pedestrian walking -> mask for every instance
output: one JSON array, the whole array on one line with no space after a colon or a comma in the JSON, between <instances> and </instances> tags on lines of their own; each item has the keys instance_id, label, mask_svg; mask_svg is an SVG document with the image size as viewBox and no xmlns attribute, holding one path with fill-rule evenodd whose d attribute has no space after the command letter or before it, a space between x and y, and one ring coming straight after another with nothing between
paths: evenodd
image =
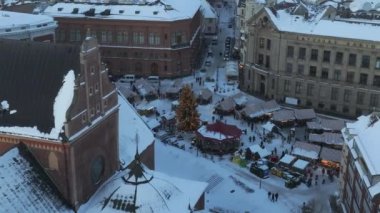
<instances>
[{"instance_id":1,"label":"pedestrian walking","mask_svg":"<svg viewBox=\"0 0 380 213\"><path fill-rule=\"evenodd\" d=\"M272 192L268 191L268 199L272 198L271 197L271 193Z\"/></svg>"},{"instance_id":2,"label":"pedestrian walking","mask_svg":"<svg viewBox=\"0 0 380 213\"><path fill-rule=\"evenodd\" d=\"M278 193L275 193L275 200L277 203L278 197Z\"/></svg>"},{"instance_id":3,"label":"pedestrian walking","mask_svg":"<svg viewBox=\"0 0 380 213\"><path fill-rule=\"evenodd\" d=\"M274 202L275 198L275 194L273 192L271 196L271 201Z\"/></svg>"}]
</instances>

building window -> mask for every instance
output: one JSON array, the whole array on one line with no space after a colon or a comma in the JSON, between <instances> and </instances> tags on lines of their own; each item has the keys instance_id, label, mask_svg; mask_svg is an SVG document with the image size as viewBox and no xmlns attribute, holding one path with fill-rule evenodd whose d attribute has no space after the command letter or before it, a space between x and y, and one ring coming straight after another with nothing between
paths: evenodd
<instances>
[{"instance_id":1,"label":"building window","mask_svg":"<svg viewBox=\"0 0 380 213\"><path fill-rule=\"evenodd\" d=\"M318 108L323 109L325 105L323 102L319 102L318 104Z\"/></svg>"},{"instance_id":2,"label":"building window","mask_svg":"<svg viewBox=\"0 0 380 213\"><path fill-rule=\"evenodd\" d=\"M338 100L339 92L339 88L337 88L333 87L331 90L331 100L335 100L334 101Z\"/></svg>"},{"instance_id":3,"label":"building window","mask_svg":"<svg viewBox=\"0 0 380 213\"><path fill-rule=\"evenodd\" d=\"M96 112L99 113L100 111L100 104L98 104L100 103L96 104Z\"/></svg>"},{"instance_id":4,"label":"building window","mask_svg":"<svg viewBox=\"0 0 380 213\"><path fill-rule=\"evenodd\" d=\"M79 29L74 29L70 30L70 41L75 41L73 42L77 41L80 41L81 39L81 34Z\"/></svg>"},{"instance_id":5,"label":"building window","mask_svg":"<svg viewBox=\"0 0 380 213\"><path fill-rule=\"evenodd\" d=\"M118 43L127 43L128 41L128 32L117 32L117 36L116 36L117 38L116 39Z\"/></svg>"},{"instance_id":6,"label":"building window","mask_svg":"<svg viewBox=\"0 0 380 213\"><path fill-rule=\"evenodd\" d=\"M286 69L286 73L290 74L291 73L292 73L293 68L292 63L287 63Z\"/></svg>"},{"instance_id":7,"label":"building window","mask_svg":"<svg viewBox=\"0 0 380 213\"><path fill-rule=\"evenodd\" d=\"M295 92L296 94L300 94L302 89L302 83L300 82L296 82L295 88Z\"/></svg>"},{"instance_id":8,"label":"building window","mask_svg":"<svg viewBox=\"0 0 380 213\"><path fill-rule=\"evenodd\" d=\"M351 99L351 94L352 94L351 90L345 89L344 92L344 97L343 98L344 102L349 103Z\"/></svg>"},{"instance_id":9,"label":"building window","mask_svg":"<svg viewBox=\"0 0 380 213\"><path fill-rule=\"evenodd\" d=\"M335 63L338 64L342 64L343 60L343 53L341 52L336 52Z\"/></svg>"},{"instance_id":10,"label":"building window","mask_svg":"<svg viewBox=\"0 0 380 213\"><path fill-rule=\"evenodd\" d=\"M133 35L133 43L137 45L141 45L144 44L144 34L141 32L134 32Z\"/></svg>"},{"instance_id":11,"label":"building window","mask_svg":"<svg viewBox=\"0 0 380 213\"><path fill-rule=\"evenodd\" d=\"M312 105L312 101L308 100L306 102L306 106L311 107Z\"/></svg>"},{"instance_id":12,"label":"building window","mask_svg":"<svg viewBox=\"0 0 380 213\"><path fill-rule=\"evenodd\" d=\"M101 34L101 42L107 42L107 32L106 31L102 31Z\"/></svg>"},{"instance_id":13,"label":"building window","mask_svg":"<svg viewBox=\"0 0 380 213\"><path fill-rule=\"evenodd\" d=\"M92 160L90 169L91 173L91 179L93 184L99 184L101 180L104 173L105 167L105 161L103 157L99 156Z\"/></svg>"},{"instance_id":14,"label":"building window","mask_svg":"<svg viewBox=\"0 0 380 213\"><path fill-rule=\"evenodd\" d=\"M349 113L349 107L347 106L343 106L342 111L344 113Z\"/></svg>"},{"instance_id":15,"label":"building window","mask_svg":"<svg viewBox=\"0 0 380 213\"><path fill-rule=\"evenodd\" d=\"M89 89L89 94L90 96L93 95L93 88L91 86Z\"/></svg>"},{"instance_id":16,"label":"building window","mask_svg":"<svg viewBox=\"0 0 380 213\"><path fill-rule=\"evenodd\" d=\"M265 66L266 68L270 68L270 56L268 55L266 55L266 59Z\"/></svg>"},{"instance_id":17,"label":"building window","mask_svg":"<svg viewBox=\"0 0 380 213\"><path fill-rule=\"evenodd\" d=\"M360 105L364 104L365 93L363 92L358 91L357 94L357 99L356 100L357 104L362 104Z\"/></svg>"},{"instance_id":18,"label":"building window","mask_svg":"<svg viewBox=\"0 0 380 213\"><path fill-rule=\"evenodd\" d=\"M333 79L337 81L339 81L341 77L341 71L339 70L335 70L334 73Z\"/></svg>"},{"instance_id":19,"label":"building window","mask_svg":"<svg viewBox=\"0 0 380 213\"><path fill-rule=\"evenodd\" d=\"M160 39L159 35L158 35L155 33L149 33L149 45L160 45Z\"/></svg>"},{"instance_id":20,"label":"building window","mask_svg":"<svg viewBox=\"0 0 380 213\"><path fill-rule=\"evenodd\" d=\"M269 39L267 39L267 44L266 49L269 50L271 49L271 40Z\"/></svg>"},{"instance_id":21,"label":"building window","mask_svg":"<svg viewBox=\"0 0 380 213\"><path fill-rule=\"evenodd\" d=\"M328 79L329 71L329 69L327 68L322 68L321 78L324 79Z\"/></svg>"},{"instance_id":22,"label":"building window","mask_svg":"<svg viewBox=\"0 0 380 213\"><path fill-rule=\"evenodd\" d=\"M310 83L308 84L307 85L307 95L309 96L313 96L314 92L314 84Z\"/></svg>"},{"instance_id":23,"label":"building window","mask_svg":"<svg viewBox=\"0 0 380 213\"><path fill-rule=\"evenodd\" d=\"M330 58L331 52L327 50L323 51L323 62L329 63L330 62Z\"/></svg>"},{"instance_id":24,"label":"building window","mask_svg":"<svg viewBox=\"0 0 380 213\"><path fill-rule=\"evenodd\" d=\"M346 82L351 83L353 83L354 79L354 77L355 73L353 72L347 72L346 81Z\"/></svg>"},{"instance_id":25,"label":"building window","mask_svg":"<svg viewBox=\"0 0 380 213\"><path fill-rule=\"evenodd\" d=\"M275 89L275 79L272 79L272 86L271 84L272 87L270 88Z\"/></svg>"},{"instance_id":26,"label":"building window","mask_svg":"<svg viewBox=\"0 0 380 213\"><path fill-rule=\"evenodd\" d=\"M380 87L380 76L376 75L375 74L373 81L373 86Z\"/></svg>"},{"instance_id":27,"label":"building window","mask_svg":"<svg viewBox=\"0 0 380 213\"><path fill-rule=\"evenodd\" d=\"M317 69L317 67L315 66L310 66L309 71L309 76L314 77L316 77Z\"/></svg>"},{"instance_id":28,"label":"building window","mask_svg":"<svg viewBox=\"0 0 380 213\"><path fill-rule=\"evenodd\" d=\"M348 65L351 66L356 66L356 54L350 53L349 56L349 60Z\"/></svg>"},{"instance_id":29,"label":"building window","mask_svg":"<svg viewBox=\"0 0 380 213\"><path fill-rule=\"evenodd\" d=\"M319 60L318 59L318 49L312 49L311 52L310 60L315 61Z\"/></svg>"},{"instance_id":30,"label":"building window","mask_svg":"<svg viewBox=\"0 0 380 213\"><path fill-rule=\"evenodd\" d=\"M290 80L285 80L284 83L284 90L285 92L289 92L290 90L290 82L291 84Z\"/></svg>"},{"instance_id":31,"label":"building window","mask_svg":"<svg viewBox=\"0 0 380 213\"><path fill-rule=\"evenodd\" d=\"M300 59L304 60L306 55L306 48L302 47L299 48L298 59Z\"/></svg>"},{"instance_id":32,"label":"building window","mask_svg":"<svg viewBox=\"0 0 380 213\"><path fill-rule=\"evenodd\" d=\"M95 85L95 92L96 94L99 90L99 84L97 82Z\"/></svg>"},{"instance_id":33,"label":"building window","mask_svg":"<svg viewBox=\"0 0 380 213\"><path fill-rule=\"evenodd\" d=\"M288 46L287 49L287 57L289 58L293 58L294 56L294 47L292 46Z\"/></svg>"},{"instance_id":34,"label":"building window","mask_svg":"<svg viewBox=\"0 0 380 213\"><path fill-rule=\"evenodd\" d=\"M362 73L360 75L359 83L363 85L367 85L368 74Z\"/></svg>"},{"instance_id":35,"label":"building window","mask_svg":"<svg viewBox=\"0 0 380 213\"><path fill-rule=\"evenodd\" d=\"M361 67L364 68L369 68L370 66L370 56L368 55L364 55L362 56Z\"/></svg>"},{"instance_id":36,"label":"building window","mask_svg":"<svg viewBox=\"0 0 380 213\"><path fill-rule=\"evenodd\" d=\"M375 69L380 69L380 57L378 57L376 58Z\"/></svg>"},{"instance_id":37,"label":"building window","mask_svg":"<svg viewBox=\"0 0 380 213\"><path fill-rule=\"evenodd\" d=\"M259 48L264 48L265 44L265 39L263 38L259 38Z\"/></svg>"},{"instance_id":38,"label":"building window","mask_svg":"<svg viewBox=\"0 0 380 213\"><path fill-rule=\"evenodd\" d=\"M335 104L331 104L330 107L331 112L332 111L336 111L337 108Z\"/></svg>"},{"instance_id":39,"label":"building window","mask_svg":"<svg viewBox=\"0 0 380 213\"><path fill-rule=\"evenodd\" d=\"M302 75L304 74L304 65L302 64L298 64L297 70L297 74Z\"/></svg>"},{"instance_id":40,"label":"building window","mask_svg":"<svg viewBox=\"0 0 380 213\"><path fill-rule=\"evenodd\" d=\"M371 94L370 97L370 106L373 107L377 107L379 103L379 95L377 94Z\"/></svg>"},{"instance_id":41,"label":"building window","mask_svg":"<svg viewBox=\"0 0 380 213\"><path fill-rule=\"evenodd\" d=\"M82 116L82 123L84 123L88 120L87 119L86 113L83 113Z\"/></svg>"},{"instance_id":42,"label":"building window","mask_svg":"<svg viewBox=\"0 0 380 213\"><path fill-rule=\"evenodd\" d=\"M263 54L259 54L258 57L258 63L259 65L263 65L264 63L264 58Z\"/></svg>"}]
</instances>

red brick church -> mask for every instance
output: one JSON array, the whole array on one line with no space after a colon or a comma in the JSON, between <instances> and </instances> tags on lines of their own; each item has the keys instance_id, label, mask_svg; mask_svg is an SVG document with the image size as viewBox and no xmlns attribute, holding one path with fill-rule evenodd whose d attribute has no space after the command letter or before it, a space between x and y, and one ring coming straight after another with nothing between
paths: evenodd
<instances>
[{"instance_id":1,"label":"red brick church","mask_svg":"<svg viewBox=\"0 0 380 213\"><path fill-rule=\"evenodd\" d=\"M0 156L13 147L23 144L36 160L43 170L54 184L64 199L75 209L88 200L101 184L111 176L119 168L118 143L118 104L116 88L109 82L106 69L100 62L100 56L97 42L93 39L86 39L81 46L68 45L9 40L0 40Z\"/></svg>"}]
</instances>

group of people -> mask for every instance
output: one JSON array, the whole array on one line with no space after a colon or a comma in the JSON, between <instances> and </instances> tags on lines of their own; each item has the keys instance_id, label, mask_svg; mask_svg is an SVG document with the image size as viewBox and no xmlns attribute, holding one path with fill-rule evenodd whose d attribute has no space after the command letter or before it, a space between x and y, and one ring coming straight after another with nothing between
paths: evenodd
<instances>
[{"instance_id":1,"label":"group of people","mask_svg":"<svg viewBox=\"0 0 380 213\"><path fill-rule=\"evenodd\" d=\"M273 202L277 202L278 198L278 193L273 193L269 191L268 192L268 199L269 199Z\"/></svg>"}]
</instances>

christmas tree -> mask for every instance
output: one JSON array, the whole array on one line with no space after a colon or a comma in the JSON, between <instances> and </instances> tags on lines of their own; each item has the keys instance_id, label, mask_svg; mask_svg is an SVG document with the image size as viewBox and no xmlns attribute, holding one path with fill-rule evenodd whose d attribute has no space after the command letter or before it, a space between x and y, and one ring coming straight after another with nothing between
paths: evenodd
<instances>
[{"instance_id":1,"label":"christmas tree","mask_svg":"<svg viewBox=\"0 0 380 213\"><path fill-rule=\"evenodd\" d=\"M192 91L188 84L182 89L182 90L180 94L178 107L176 111L177 126L178 130L189 132L190 131L194 131L198 129L199 125L199 115L196 108L197 106L196 100Z\"/></svg>"}]
</instances>

